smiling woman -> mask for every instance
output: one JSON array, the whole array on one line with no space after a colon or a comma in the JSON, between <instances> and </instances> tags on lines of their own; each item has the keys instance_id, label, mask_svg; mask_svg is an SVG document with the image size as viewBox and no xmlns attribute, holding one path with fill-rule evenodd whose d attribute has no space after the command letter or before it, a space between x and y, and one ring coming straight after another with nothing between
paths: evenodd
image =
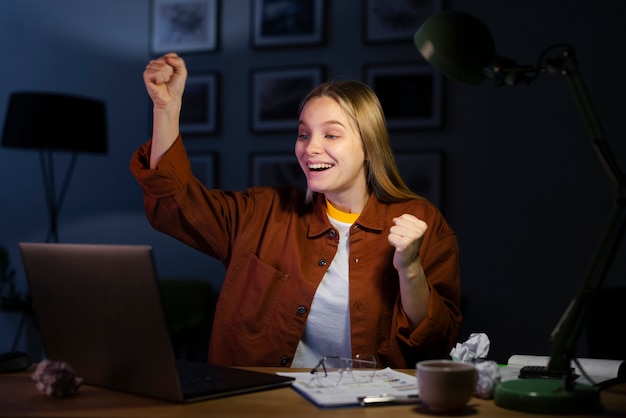
<instances>
[{"instance_id":1,"label":"smiling woman","mask_svg":"<svg viewBox=\"0 0 626 418\"><path fill-rule=\"evenodd\" d=\"M297 142L295 148L297 158L306 176L310 196L314 193L321 193L339 209L348 213L360 213L368 200L369 192L366 182L365 150L356 126L337 101L329 97L316 97L315 89L301 108ZM349 189L351 193L344 193Z\"/></svg>"},{"instance_id":2,"label":"smiling woman","mask_svg":"<svg viewBox=\"0 0 626 418\"><path fill-rule=\"evenodd\" d=\"M145 84L154 104L154 130L152 140L137 149L130 166L144 193L145 211L153 227L220 261L227 267L213 322L208 361L213 364L312 367L324 356L352 357L369 352L378 365L399 368L411 367L420 359L445 357L456 342L461 322L457 238L435 205L410 191L397 171L380 102L372 90L361 81L345 80L320 84L305 95L292 126L298 130L294 153L306 178L307 193L292 187L254 187L241 192L209 189L193 175L178 124L185 79L187 74L185 62L174 53L149 62L144 73Z\"/></svg>"}]
</instances>

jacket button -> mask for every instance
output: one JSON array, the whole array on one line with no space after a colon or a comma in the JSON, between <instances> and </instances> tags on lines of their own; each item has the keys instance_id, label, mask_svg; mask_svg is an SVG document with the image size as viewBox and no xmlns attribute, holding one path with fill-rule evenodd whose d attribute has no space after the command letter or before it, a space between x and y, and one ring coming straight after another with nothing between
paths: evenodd
<instances>
[{"instance_id":1,"label":"jacket button","mask_svg":"<svg viewBox=\"0 0 626 418\"><path fill-rule=\"evenodd\" d=\"M318 265L321 266L325 266L327 262L325 259L321 259L318 261Z\"/></svg>"},{"instance_id":2,"label":"jacket button","mask_svg":"<svg viewBox=\"0 0 626 418\"><path fill-rule=\"evenodd\" d=\"M298 315L302 315L306 313L307 310L305 306L298 306L297 311Z\"/></svg>"},{"instance_id":3,"label":"jacket button","mask_svg":"<svg viewBox=\"0 0 626 418\"><path fill-rule=\"evenodd\" d=\"M289 365L288 364L289 360L288 357L284 356L283 356L280 361L280 365L283 366Z\"/></svg>"}]
</instances>

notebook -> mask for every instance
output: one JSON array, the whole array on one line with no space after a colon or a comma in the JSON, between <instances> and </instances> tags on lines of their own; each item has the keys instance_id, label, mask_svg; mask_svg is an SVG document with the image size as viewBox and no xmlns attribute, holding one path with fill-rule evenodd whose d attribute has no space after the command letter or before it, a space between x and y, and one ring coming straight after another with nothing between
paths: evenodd
<instances>
[{"instance_id":1,"label":"notebook","mask_svg":"<svg viewBox=\"0 0 626 418\"><path fill-rule=\"evenodd\" d=\"M142 245L31 243L19 243L20 250L35 313L47 359L68 362L85 383L115 390L178 402L190 402L291 385L293 378L267 373L179 360L175 357L160 297L152 247Z\"/></svg>"}]
</instances>

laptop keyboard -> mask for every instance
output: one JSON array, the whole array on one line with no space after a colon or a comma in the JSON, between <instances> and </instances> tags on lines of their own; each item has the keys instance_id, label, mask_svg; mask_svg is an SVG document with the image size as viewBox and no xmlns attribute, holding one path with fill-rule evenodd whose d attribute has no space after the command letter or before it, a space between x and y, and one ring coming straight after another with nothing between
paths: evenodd
<instances>
[{"instance_id":1,"label":"laptop keyboard","mask_svg":"<svg viewBox=\"0 0 626 418\"><path fill-rule=\"evenodd\" d=\"M179 376L182 392L187 396L201 395L211 391L211 389L215 387L216 379L209 375L209 367L207 366L206 370L203 370L202 364L177 361L177 369Z\"/></svg>"},{"instance_id":2,"label":"laptop keyboard","mask_svg":"<svg viewBox=\"0 0 626 418\"><path fill-rule=\"evenodd\" d=\"M213 380L209 377L205 376L187 376L181 380L181 389L186 397L193 396L198 396L210 393L211 389L215 387Z\"/></svg>"},{"instance_id":3,"label":"laptop keyboard","mask_svg":"<svg viewBox=\"0 0 626 418\"><path fill-rule=\"evenodd\" d=\"M250 371L236 368L222 367L199 362L191 362L178 359L176 363L181 388L186 399L201 397L235 394L290 385L293 379L276 375Z\"/></svg>"}]
</instances>

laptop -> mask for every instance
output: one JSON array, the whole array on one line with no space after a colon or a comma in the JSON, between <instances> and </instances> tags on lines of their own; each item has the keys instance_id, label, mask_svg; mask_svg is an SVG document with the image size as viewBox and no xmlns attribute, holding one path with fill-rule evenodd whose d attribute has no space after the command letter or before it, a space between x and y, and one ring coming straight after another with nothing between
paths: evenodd
<instances>
[{"instance_id":1,"label":"laptop","mask_svg":"<svg viewBox=\"0 0 626 418\"><path fill-rule=\"evenodd\" d=\"M144 245L18 243L46 357L54 361L65 361L73 367L78 377L82 377L87 384L176 402L191 402L292 385L293 378L273 374L176 359L169 333L160 296L152 247Z\"/></svg>"}]
</instances>

